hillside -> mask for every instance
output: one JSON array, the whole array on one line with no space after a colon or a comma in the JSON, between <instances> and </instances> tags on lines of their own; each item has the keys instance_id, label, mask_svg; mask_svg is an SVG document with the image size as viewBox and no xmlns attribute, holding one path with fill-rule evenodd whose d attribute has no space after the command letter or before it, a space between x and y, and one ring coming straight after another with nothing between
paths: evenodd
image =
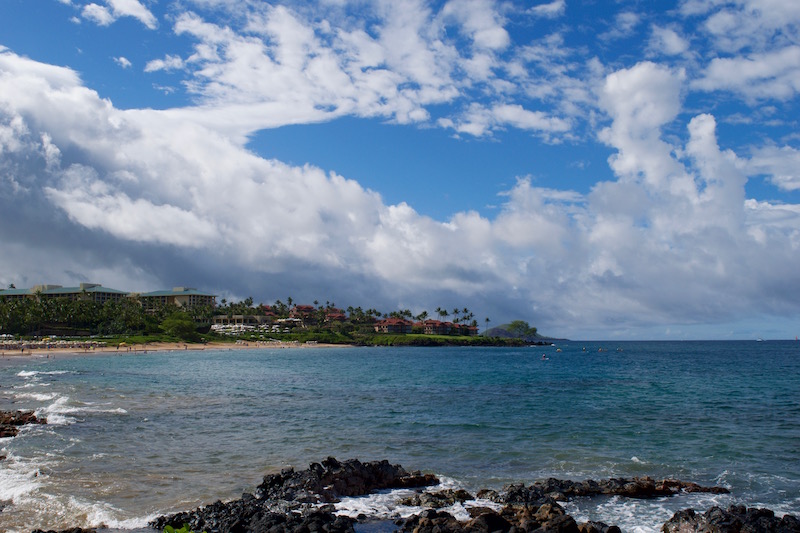
<instances>
[{"instance_id":1,"label":"hillside","mask_svg":"<svg viewBox=\"0 0 800 533\"><path fill-rule=\"evenodd\" d=\"M558 339L553 338L540 335L535 327L530 327L527 322L519 321L514 321L510 323L497 326L489 329L482 334L483 336L490 337L514 339L521 339L530 343L541 343L550 342Z\"/></svg>"}]
</instances>

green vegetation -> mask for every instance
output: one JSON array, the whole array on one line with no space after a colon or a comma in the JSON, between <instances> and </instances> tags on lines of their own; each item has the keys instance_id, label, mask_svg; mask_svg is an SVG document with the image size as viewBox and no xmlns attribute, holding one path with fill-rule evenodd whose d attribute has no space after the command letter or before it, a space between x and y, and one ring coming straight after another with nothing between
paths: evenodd
<instances>
[{"instance_id":1,"label":"green vegetation","mask_svg":"<svg viewBox=\"0 0 800 533\"><path fill-rule=\"evenodd\" d=\"M373 334L354 341L353 344L368 346L521 346L527 344L523 341L518 339L507 339L479 336L459 336L412 334Z\"/></svg>"},{"instance_id":2,"label":"green vegetation","mask_svg":"<svg viewBox=\"0 0 800 533\"><path fill-rule=\"evenodd\" d=\"M169 335L185 341L194 342L198 341L200 338L195 321L188 313L181 311L175 311L165 318L158 327Z\"/></svg>"},{"instance_id":3,"label":"green vegetation","mask_svg":"<svg viewBox=\"0 0 800 533\"><path fill-rule=\"evenodd\" d=\"M172 526L168 525L164 528L163 533L194 533L188 524L184 524L180 529L176 529ZM205 530L201 533L207 533Z\"/></svg>"},{"instance_id":4,"label":"green vegetation","mask_svg":"<svg viewBox=\"0 0 800 533\"><path fill-rule=\"evenodd\" d=\"M182 340L193 340L197 338L196 329L205 323L207 329L213 313L212 306L194 306L188 314L175 305L162 305L152 309L145 309L135 298L123 298L117 301L95 302L89 299L49 298L34 297L19 299L0 298L0 333L24 336L57 336L61 337L92 336L137 335L167 334ZM178 327L179 318L190 317L191 331Z\"/></svg>"},{"instance_id":5,"label":"green vegetation","mask_svg":"<svg viewBox=\"0 0 800 533\"><path fill-rule=\"evenodd\" d=\"M50 298L38 294L28 298L0 298L0 333L18 336L72 338L90 336L100 338L110 344L144 344L158 342L263 341L274 340L303 343L348 344L371 346L523 345L538 338L537 329L520 320L488 331L489 318L485 318L486 330L482 336L477 336L478 322L468 308L436 308L434 312L422 311L415 315L407 308L386 313L371 308L351 307L340 309L332 302L297 305L290 296L285 302L278 300L272 305L256 304L251 296L237 303L222 300L217 307L199 305L186 308L168 304L146 309L137 299L128 297L102 303L92 301L88 294L84 299ZM405 321L402 329L411 333L379 333L376 326L382 319L396 319ZM226 331L211 329L212 321L239 325ZM448 322L444 324L432 320L434 316ZM425 321L433 321L433 325L422 326Z\"/></svg>"},{"instance_id":6,"label":"green vegetation","mask_svg":"<svg viewBox=\"0 0 800 533\"><path fill-rule=\"evenodd\" d=\"M510 323L507 327L507 331L516 337L521 338L529 336L535 337L537 334L537 328L533 327L534 328L530 327L528 323L520 320L517 320Z\"/></svg>"}]
</instances>

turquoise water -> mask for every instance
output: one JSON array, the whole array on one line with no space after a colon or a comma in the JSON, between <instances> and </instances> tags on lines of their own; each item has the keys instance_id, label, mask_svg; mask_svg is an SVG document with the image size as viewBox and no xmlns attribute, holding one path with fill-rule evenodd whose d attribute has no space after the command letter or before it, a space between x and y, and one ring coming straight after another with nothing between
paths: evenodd
<instances>
[{"instance_id":1,"label":"turquoise water","mask_svg":"<svg viewBox=\"0 0 800 533\"><path fill-rule=\"evenodd\" d=\"M26 531L79 525L137 529L155 515L239 496L254 489L264 474L291 465L300 468L331 455L339 458L382 459L441 475L447 484L474 490L547 477L578 479L641 475L670 477L731 488L732 496L691 495L645 502L612 498L580 500L568 506L577 518L614 522L629 531L654 531L679 508L746 503L800 516L800 343L792 341L759 342L690 342L566 343L544 348L320 348L182 352L5 361L0 366L0 409L35 409L51 421L47 426L27 427L16 439L1 439L0 500L10 502L0 513L0 531ZM403 512L387 502L361 501L346 504L389 516Z\"/></svg>"}]
</instances>

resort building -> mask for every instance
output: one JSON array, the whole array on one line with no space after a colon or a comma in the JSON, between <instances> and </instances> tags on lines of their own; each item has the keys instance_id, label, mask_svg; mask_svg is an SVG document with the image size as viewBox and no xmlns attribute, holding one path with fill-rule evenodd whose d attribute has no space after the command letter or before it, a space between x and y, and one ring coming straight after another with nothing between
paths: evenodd
<instances>
[{"instance_id":1,"label":"resort building","mask_svg":"<svg viewBox=\"0 0 800 533\"><path fill-rule=\"evenodd\" d=\"M375 332L390 333L411 333L413 326L412 322L404 319L391 317L381 320L374 325Z\"/></svg>"},{"instance_id":2,"label":"resort building","mask_svg":"<svg viewBox=\"0 0 800 533\"><path fill-rule=\"evenodd\" d=\"M414 324L427 335L457 335L474 336L478 335L478 328L477 326L458 323L444 322L432 319Z\"/></svg>"},{"instance_id":3,"label":"resort building","mask_svg":"<svg viewBox=\"0 0 800 533\"><path fill-rule=\"evenodd\" d=\"M347 317L343 310L336 308L331 307L325 310L325 322L329 323L332 322L343 322L347 320Z\"/></svg>"},{"instance_id":4,"label":"resort building","mask_svg":"<svg viewBox=\"0 0 800 533\"><path fill-rule=\"evenodd\" d=\"M430 319L418 324L423 328L425 334L430 335L447 335L452 332L454 324L449 322L444 322L432 319Z\"/></svg>"},{"instance_id":5,"label":"resort building","mask_svg":"<svg viewBox=\"0 0 800 533\"><path fill-rule=\"evenodd\" d=\"M215 295L199 291L195 288L187 287L175 287L171 290L163 290L131 295L139 300L146 309L153 309L161 305L175 305L179 307L186 308L205 305L216 306Z\"/></svg>"},{"instance_id":6,"label":"resort building","mask_svg":"<svg viewBox=\"0 0 800 533\"><path fill-rule=\"evenodd\" d=\"M60 285L37 285L28 289L10 289L0 290L0 298L16 299L31 298L45 299L64 298L72 300L87 300L102 304L108 301L117 301L128 295L127 292L109 288L93 283L82 283L77 287L64 287Z\"/></svg>"},{"instance_id":7,"label":"resort building","mask_svg":"<svg viewBox=\"0 0 800 533\"><path fill-rule=\"evenodd\" d=\"M274 317L271 317L263 315L243 315L240 314L236 315L213 315L213 325L240 325L257 326L265 324L270 324L274 321Z\"/></svg>"},{"instance_id":8,"label":"resort building","mask_svg":"<svg viewBox=\"0 0 800 533\"><path fill-rule=\"evenodd\" d=\"M295 305L290 312L290 317L297 319L303 323L304 325L317 323L317 309L311 305Z\"/></svg>"}]
</instances>

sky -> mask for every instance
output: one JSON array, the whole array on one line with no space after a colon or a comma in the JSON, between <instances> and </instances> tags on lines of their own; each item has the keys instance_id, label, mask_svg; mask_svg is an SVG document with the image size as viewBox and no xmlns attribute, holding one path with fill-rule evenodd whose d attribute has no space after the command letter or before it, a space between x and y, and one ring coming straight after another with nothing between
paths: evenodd
<instances>
[{"instance_id":1,"label":"sky","mask_svg":"<svg viewBox=\"0 0 800 533\"><path fill-rule=\"evenodd\" d=\"M45 283L73 286L85 281L137 292L189 285L230 300L324 302L390 311L470 308L482 326L524 319L545 335L578 339L715 339L796 338L800 330L800 3L781 0L548 0L506 2L487 0L322 0L315 2L236 0L3 0L0 4L0 285L20 288Z\"/></svg>"}]
</instances>

